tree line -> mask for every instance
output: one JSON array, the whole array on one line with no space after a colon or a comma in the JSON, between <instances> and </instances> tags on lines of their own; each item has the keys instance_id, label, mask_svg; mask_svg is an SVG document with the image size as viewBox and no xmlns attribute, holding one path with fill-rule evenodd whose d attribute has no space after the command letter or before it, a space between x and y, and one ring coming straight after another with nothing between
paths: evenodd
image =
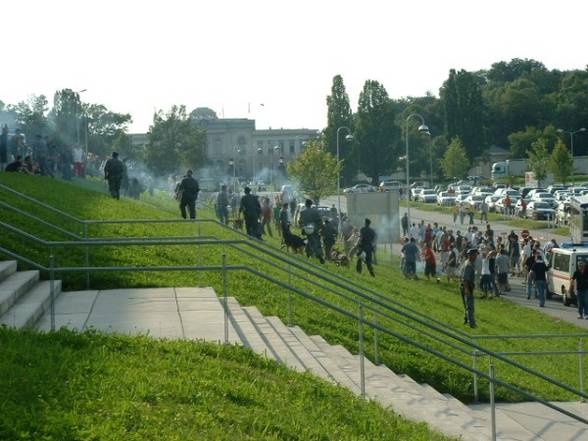
<instances>
[{"instance_id":1,"label":"tree line","mask_svg":"<svg viewBox=\"0 0 588 441\"><path fill-rule=\"evenodd\" d=\"M553 158L563 158L566 165L569 161L564 151L569 151L569 136L557 130L575 130L588 125L588 69L564 71L547 69L541 62L530 59L515 59L494 63L489 69L472 72L452 69L440 89L438 98L428 92L425 96L392 99L382 84L373 80L366 81L360 94L356 110L352 110L342 77L338 75L333 78L331 93L327 97L327 126L322 133L326 149L335 156L337 148L337 127L350 127L354 140L346 140L346 131L340 131L339 151L343 164L342 174L346 184L352 183L361 171L376 183L381 175L387 175L405 166L404 149L407 135L410 147L410 168L412 176L429 175L431 168L435 177L460 177L466 174L472 161L488 160L488 150L492 145L508 149L513 159L541 155L548 169L556 169ZM575 138L574 149L576 155L588 154L588 136L581 134ZM407 116L417 113L423 116L429 129L425 134L418 131L419 121L411 119L407 134L405 128ZM552 172L566 175L565 169Z\"/></svg>"}]
</instances>

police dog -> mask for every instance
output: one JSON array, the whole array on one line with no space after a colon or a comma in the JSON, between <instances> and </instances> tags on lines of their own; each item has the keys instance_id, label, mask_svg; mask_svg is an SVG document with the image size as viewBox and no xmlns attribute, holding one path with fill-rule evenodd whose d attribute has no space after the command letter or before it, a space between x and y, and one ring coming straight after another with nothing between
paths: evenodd
<instances>
[{"instance_id":1,"label":"police dog","mask_svg":"<svg viewBox=\"0 0 588 441\"><path fill-rule=\"evenodd\" d=\"M336 249L332 249L330 255L330 259L336 266L345 267L345 268L349 267L350 263L350 261L347 255L340 251Z\"/></svg>"},{"instance_id":2,"label":"police dog","mask_svg":"<svg viewBox=\"0 0 588 441\"><path fill-rule=\"evenodd\" d=\"M304 249L305 245L305 240L301 237L292 233L291 232L289 227L284 229L283 234L283 241L282 248L286 248L286 250L289 250L297 254L303 254Z\"/></svg>"}]
</instances>

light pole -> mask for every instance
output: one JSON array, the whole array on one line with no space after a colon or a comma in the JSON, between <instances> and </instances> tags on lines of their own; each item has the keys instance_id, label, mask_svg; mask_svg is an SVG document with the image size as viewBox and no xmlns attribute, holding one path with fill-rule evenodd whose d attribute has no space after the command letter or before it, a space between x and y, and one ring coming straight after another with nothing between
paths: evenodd
<instances>
[{"instance_id":1,"label":"light pole","mask_svg":"<svg viewBox=\"0 0 588 441\"><path fill-rule=\"evenodd\" d=\"M272 156L271 178L271 185L275 192L274 174L275 160L275 152L280 151L281 149L281 147L277 145L273 147Z\"/></svg>"},{"instance_id":2,"label":"light pole","mask_svg":"<svg viewBox=\"0 0 588 441\"><path fill-rule=\"evenodd\" d=\"M432 135L430 131L425 132L425 134L429 136L429 146L430 166L430 174L429 185L431 189L433 186L433 156L432 151L433 153Z\"/></svg>"},{"instance_id":3,"label":"light pole","mask_svg":"<svg viewBox=\"0 0 588 441\"><path fill-rule=\"evenodd\" d=\"M407 214L409 226L410 226L410 209L409 186L410 185L409 180L410 180L409 176L409 135L408 131L410 119L415 117L421 120L421 124L418 128L418 131L423 132L428 132L429 130L425 123L423 116L417 113L413 113L408 115L405 121L405 141L406 149L405 153L406 161L406 184L407 206Z\"/></svg>"},{"instance_id":4,"label":"light pole","mask_svg":"<svg viewBox=\"0 0 588 441\"><path fill-rule=\"evenodd\" d=\"M255 181L256 173L256 155L260 155L263 151L264 150L260 147L259 147L254 151L253 160L253 172L252 181Z\"/></svg>"},{"instance_id":5,"label":"light pole","mask_svg":"<svg viewBox=\"0 0 588 441\"><path fill-rule=\"evenodd\" d=\"M572 162L571 179L573 183L574 173L573 161L574 159L574 135L578 133L585 132L586 132L587 128L583 127L579 129L574 131L567 131L562 129L558 129L556 130L560 133L566 133L570 135L570 145L572 160Z\"/></svg>"},{"instance_id":6,"label":"light pole","mask_svg":"<svg viewBox=\"0 0 588 441\"><path fill-rule=\"evenodd\" d=\"M351 141L353 139L353 135L351 134L351 130L346 126L342 126L337 128L336 135L336 154L337 164L339 164L340 156L339 139L339 135L340 131L344 129L348 133L345 138L347 141ZM342 220L341 211L340 188L340 173L338 170L337 181L337 196L338 208L337 206L338 212L338 228L339 234L341 231L341 226Z\"/></svg>"}]
</instances>

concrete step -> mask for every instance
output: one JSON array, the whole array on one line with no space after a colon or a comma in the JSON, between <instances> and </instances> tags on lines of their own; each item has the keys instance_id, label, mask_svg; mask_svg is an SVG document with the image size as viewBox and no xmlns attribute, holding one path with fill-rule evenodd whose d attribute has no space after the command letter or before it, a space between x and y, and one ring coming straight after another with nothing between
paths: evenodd
<instances>
[{"instance_id":1,"label":"concrete step","mask_svg":"<svg viewBox=\"0 0 588 441\"><path fill-rule=\"evenodd\" d=\"M21 296L5 314L0 317L0 325L4 325L18 329L29 327L33 327L44 313L49 310L51 301L50 281L41 281L32 288L25 294ZM61 281L57 279L54 283L54 298L57 299L61 291Z\"/></svg>"},{"instance_id":2,"label":"concrete step","mask_svg":"<svg viewBox=\"0 0 588 441\"><path fill-rule=\"evenodd\" d=\"M366 378L365 387L367 396L392 409L401 415L411 419L426 422L436 429L448 435L455 436L461 436L465 440L490 440L490 432L487 424L474 417L468 408L455 409L448 401L446 397L423 386L406 376L397 375L381 366L376 366L364 357L364 366ZM343 347L339 345L330 346L321 338L312 337L314 342L338 363L339 367L345 371L351 380L360 386L360 364L359 357L351 354Z\"/></svg>"},{"instance_id":3,"label":"concrete step","mask_svg":"<svg viewBox=\"0 0 588 441\"><path fill-rule=\"evenodd\" d=\"M247 315L255 327L257 331L262 337L269 350L273 353L277 361L279 361L287 366L300 372L304 372L306 370L302 363L297 359L295 355L274 329L256 307L243 307L242 309Z\"/></svg>"},{"instance_id":4,"label":"concrete step","mask_svg":"<svg viewBox=\"0 0 588 441\"><path fill-rule=\"evenodd\" d=\"M244 346L259 354L265 355L268 359L277 360L277 357L268 345L261 334L259 333L254 324L235 298L229 296L228 301L228 306L230 314L230 319L233 327L239 336Z\"/></svg>"},{"instance_id":5,"label":"concrete step","mask_svg":"<svg viewBox=\"0 0 588 441\"><path fill-rule=\"evenodd\" d=\"M17 262L15 261L0 261L0 281L15 273L17 269Z\"/></svg>"},{"instance_id":6,"label":"concrete step","mask_svg":"<svg viewBox=\"0 0 588 441\"><path fill-rule=\"evenodd\" d=\"M17 272L10 275L0 283L0 317L4 315L8 310L18 299L22 295L34 286L39 280L39 271L33 270L35 271L27 271Z\"/></svg>"},{"instance_id":7,"label":"concrete step","mask_svg":"<svg viewBox=\"0 0 588 441\"><path fill-rule=\"evenodd\" d=\"M284 342L294 354L299 362L303 365L306 370L321 378L333 383L335 383L334 379L320 362L308 350L282 321L277 317L271 316L266 318L267 322L271 325Z\"/></svg>"}]
</instances>

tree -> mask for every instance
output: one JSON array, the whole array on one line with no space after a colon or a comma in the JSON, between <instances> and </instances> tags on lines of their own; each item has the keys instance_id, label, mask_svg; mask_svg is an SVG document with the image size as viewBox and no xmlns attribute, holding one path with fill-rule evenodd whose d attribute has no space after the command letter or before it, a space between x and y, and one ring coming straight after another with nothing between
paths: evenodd
<instances>
[{"instance_id":1,"label":"tree","mask_svg":"<svg viewBox=\"0 0 588 441\"><path fill-rule=\"evenodd\" d=\"M373 183L377 183L380 176L396 169L398 158L400 154L400 130L394 121L395 117L394 107L383 85L373 80L367 80L360 95L359 99L356 124L356 130L354 134L354 147L360 168L371 178Z\"/></svg>"},{"instance_id":2,"label":"tree","mask_svg":"<svg viewBox=\"0 0 588 441\"><path fill-rule=\"evenodd\" d=\"M165 113L161 110L154 114L154 119L148 133L149 140L145 150L145 161L148 168L158 176L175 173L182 167L196 169L202 166L205 161L206 136L204 131L198 128L187 114L185 106L179 106L173 105L169 112Z\"/></svg>"},{"instance_id":3,"label":"tree","mask_svg":"<svg viewBox=\"0 0 588 441\"><path fill-rule=\"evenodd\" d=\"M547 142L544 138L540 138L532 144L532 149L528 151L529 163L529 167L534 174L539 187L541 183L547 176L548 166L550 158L547 146Z\"/></svg>"},{"instance_id":4,"label":"tree","mask_svg":"<svg viewBox=\"0 0 588 441\"><path fill-rule=\"evenodd\" d=\"M565 184L568 178L571 174L573 170L573 158L564 143L560 140L558 140L555 147L552 152L549 164L549 169L553 174L557 181Z\"/></svg>"},{"instance_id":5,"label":"tree","mask_svg":"<svg viewBox=\"0 0 588 441\"><path fill-rule=\"evenodd\" d=\"M70 145L74 144L79 141L80 131L80 117L82 110L79 94L70 89L63 89L54 93L53 106L49 114L49 121L53 137L57 143L61 144Z\"/></svg>"},{"instance_id":6,"label":"tree","mask_svg":"<svg viewBox=\"0 0 588 441\"><path fill-rule=\"evenodd\" d=\"M19 102L16 106L11 107L14 111L16 115L16 123L25 135L28 142L33 140L35 135L45 136L49 134L49 128L47 116L48 106L47 98L43 95L33 95L26 101Z\"/></svg>"},{"instance_id":7,"label":"tree","mask_svg":"<svg viewBox=\"0 0 588 441\"><path fill-rule=\"evenodd\" d=\"M447 178L462 178L466 176L469 169L469 160L464 146L459 137L455 137L449 145L442 159L441 164L444 173Z\"/></svg>"},{"instance_id":8,"label":"tree","mask_svg":"<svg viewBox=\"0 0 588 441\"><path fill-rule=\"evenodd\" d=\"M303 152L294 160L288 164L288 174L298 182L302 191L310 196L312 200L319 202L321 197L332 194L336 189L337 178L342 168L342 161L337 162L336 157L327 151L323 143L314 140L308 142L307 146Z\"/></svg>"},{"instance_id":9,"label":"tree","mask_svg":"<svg viewBox=\"0 0 588 441\"><path fill-rule=\"evenodd\" d=\"M482 95L483 78L473 73L464 70L456 71L451 68L448 80L445 81L440 91L440 96L443 103L445 118L445 129L447 137L451 139L457 136L461 139L466 150L469 159L473 160L483 151L485 144L485 131L483 122L485 111Z\"/></svg>"},{"instance_id":10,"label":"tree","mask_svg":"<svg viewBox=\"0 0 588 441\"><path fill-rule=\"evenodd\" d=\"M83 117L80 122L80 143L83 143L87 134L88 140L88 150L100 156L108 156L114 148L115 142L118 138L118 146L121 156L132 156L130 150L130 141L126 145L124 140L128 127L132 120L130 114L124 114L113 112L108 109L103 105L97 104L84 104L82 107L82 113Z\"/></svg>"},{"instance_id":11,"label":"tree","mask_svg":"<svg viewBox=\"0 0 588 441\"><path fill-rule=\"evenodd\" d=\"M353 132L352 115L349 99L341 75L336 75L333 79L331 94L326 98L327 104L327 127L323 130L323 135L325 142L327 151L334 155L337 153L337 129L341 127L346 127ZM339 158L344 161L344 165L342 173L344 182L350 182L354 173L357 169L357 166L352 159L351 143L345 138L350 132L342 129L339 134Z\"/></svg>"}]
</instances>

